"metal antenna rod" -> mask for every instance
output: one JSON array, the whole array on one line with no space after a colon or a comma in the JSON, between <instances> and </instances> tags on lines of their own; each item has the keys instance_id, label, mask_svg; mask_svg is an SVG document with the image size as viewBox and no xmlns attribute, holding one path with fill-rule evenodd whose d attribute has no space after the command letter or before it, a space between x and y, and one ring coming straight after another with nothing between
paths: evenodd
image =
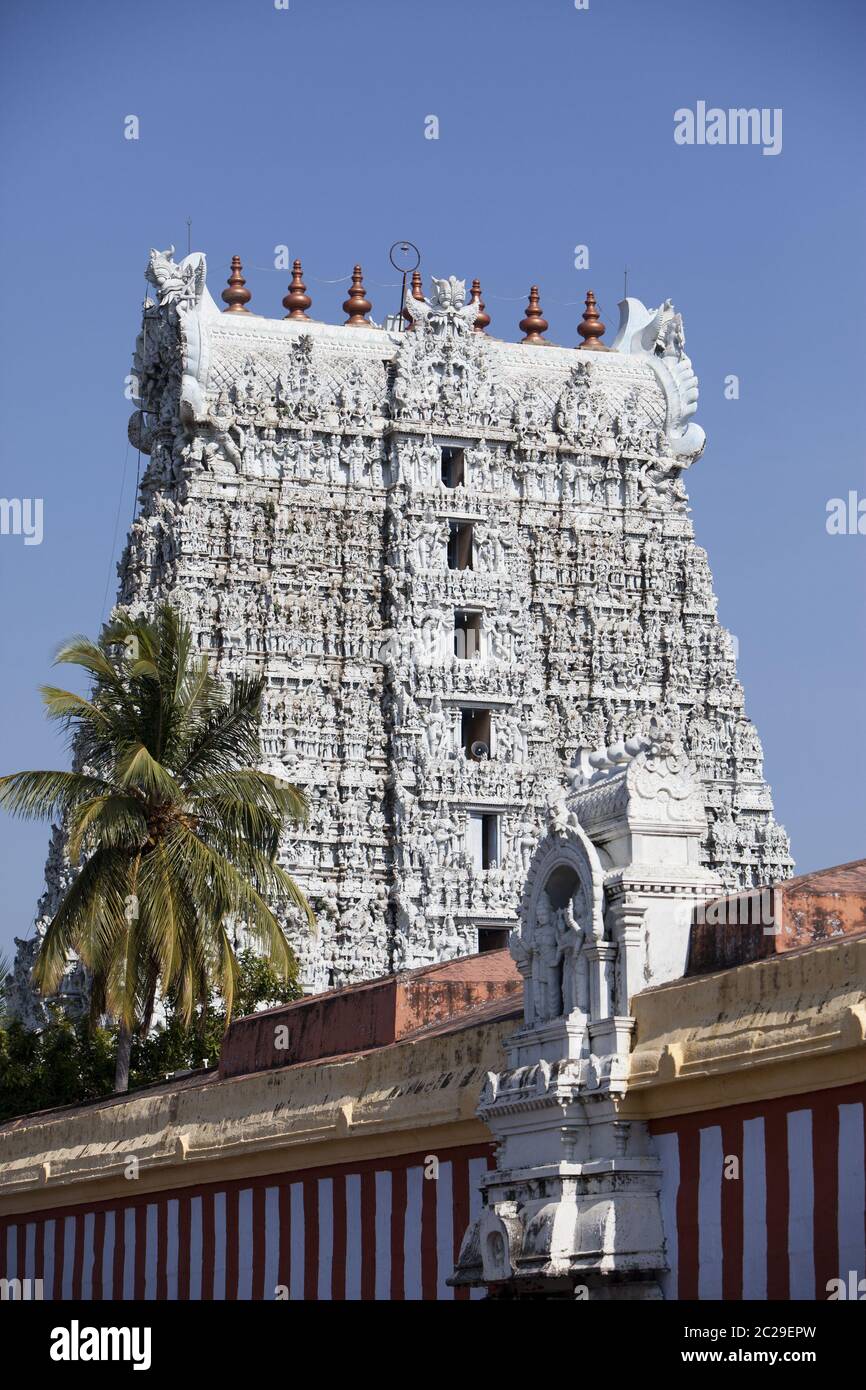
<instances>
[{"instance_id":1,"label":"metal antenna rod","mask_svg":"<svg viewBox=\"0 0 866 1390\"><path fill-rule=\"evenodd\" d=\"M398 311L398 315L400 326L401 332L404 326L403 321L403 307L405 302L407 279L407 272L404 270L402 274L402 279L400 303Z\"/></svg>"},{"instance_id":2,"label":"metal antenna rod","mask_svg":"<svg viewBox=\"0 0 866 1390\"><path fill-rule=\"evenodd\" d=\"M389 251L389 260L393 267L402 273L401 298L397 316L397 326L396 331L404 332L403 311L406 293L407 276L420 265L421 258L420 251L413 243L406 241L393 243Z\"/></svg>"}]
</instances>

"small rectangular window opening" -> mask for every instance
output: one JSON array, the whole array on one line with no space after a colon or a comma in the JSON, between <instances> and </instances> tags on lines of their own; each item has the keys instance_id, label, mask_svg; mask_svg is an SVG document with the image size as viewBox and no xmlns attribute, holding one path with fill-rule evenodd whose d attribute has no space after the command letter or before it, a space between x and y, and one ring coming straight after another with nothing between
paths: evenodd
<instances>
[{"instance_id":1,"label":"small rectangular window opening","mask_svg":"<svg viewBox=\"0 0 866 1390\"><path fill-rule=\"evenodd\" d=\"M461 743L466 757L474 761L486 761L492 754L492 734L491 713L490 709L480 709L469 708L461 710Z\"/></svg>"},{"instance_id":2,"label":"small rectangular window opening","mask_svg":"<svg viewBox=\"0 0 866 1390\"><path fill-rule=\"evenodd\" d=\"M468 815L467 836L467 854L476 869L489 870L498 866L498 814L472 811Z\"/></svg>"},{"instance_id":3,"label":"small rectangular window opening","mask_svg":"<svg viewBox=\"0 0 866 1390\"><path fill-rule=\"evenodd\" d=\"M465 458L463 449L447 446L441 448L441 475L443 484L450 490L464 484Z\"/></svg>"},{"instance_id":4,"label":"small rectangular window opening","mask_svg":"<svg viewBox=\"0 0 866 1390\"><path fill-rule=\"evenodd\" d=\"M466 610L455 610L454 617L454 654L459 659L470 660L481 655L482 626L480 613Z\"/></svg>"},{"instance_id":5,"label":"small rectangular window opening","mask_svg":"<svg viewBox=\"0 0 866 1390\"><path fill-rule=\"evenodd\" d=\"M449 523L448 566L452 570L464 570L473 568L473 528L472 523L467 523L453 521Z\"/></svg>"},{"instance_id":6,"label":"small rectangular window opening","mask_svg":"<svg viewBox=\"0 0 866 1390\"><path fill-rule=\"evenodd\" d=\"M503 949L508 946L509 929L497 927L478 927L478 953Z\"/></svg>"}]
</instances>

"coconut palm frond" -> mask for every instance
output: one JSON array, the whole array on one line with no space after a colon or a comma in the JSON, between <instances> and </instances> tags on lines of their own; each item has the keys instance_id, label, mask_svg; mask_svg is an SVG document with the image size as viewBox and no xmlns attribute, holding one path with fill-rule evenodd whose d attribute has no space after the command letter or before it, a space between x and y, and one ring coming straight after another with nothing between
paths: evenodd
<instances>
[{"instance_id":1,"label":"coconut palm frond","mask_svg":"<svg viewBox=\"0 0 866 1390\"><path fill-rule=\"evenodd\" d=\"M110 792L78 804L67 818L68 840L67 848L70 860L74 864L80 860L82 853L99 845L114 847L126 846L132 851L142 849L148 837L148 825L142 800Z\"/></svg>"},{"instance_id":2,"label":"coconut palm frond","mask_svg":"<svg viewBox=\"0 0 866 1390\"><path fill-rule=\"evenodd\" d=\"M191 630L173 609L163 604L150 619L121 614L104 631L99 644L78 636L61 646L57 661L80 666L92 679L88 699L51 685L42 689L47 714L69 727L80 771L24 772L0 779L0 806L18 816L65 820L71 861L82 864L45 934L33 977L45 994L56 990L75 951L92 974L92 1007L113 1014L122 1025L117 1084L124 1085L120 1055L135 1030L147 1025L158 989L171 992L188 1022L218 988L230 1016L238 974L230 932L242 925L276 971L285 977L295 965L285 928L273 908L314 920L303 894L277 858L287 828L307 820L308 804L300 790L256 768L261 759L259 721L264 685L260 678L239 678L226 690L195 651Z\"/></svg>"},{"instance_id":3,"label":"coconut palm frond","mask_svg":"<svg viewBox=\"0 0 866 1390\"><path fill-rule=\"evenodd\" d=\"M23 819L51 820L65 816L75 807L92 798L110 793L112 784L80 772L28 771L0 777L0 807Z\"/></svg>"},{"instance_id":4,"label":"coconut palm frond","mask_svg":"<svg viewBox=\"0 0 866 1390\"><path fill-rule=\"evenodd\" d=\"M139 742L121 745L117 750L116 775L119 783L126 788L136 788L146 794L172 801L182 800L182 789L164 766L154 758L146 746Z\"/></svg>"}]
</instances>

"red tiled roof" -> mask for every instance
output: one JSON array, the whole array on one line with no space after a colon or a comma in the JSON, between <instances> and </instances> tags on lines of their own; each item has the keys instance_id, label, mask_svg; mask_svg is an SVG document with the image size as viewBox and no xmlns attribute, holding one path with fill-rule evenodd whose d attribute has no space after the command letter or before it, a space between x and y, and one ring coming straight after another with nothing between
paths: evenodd
<instances>
[{"instance_id":1,"label":"red tiled roof","mask_svg":"<svg viewBox=\"0 0 866 1390\"><path fill-rule=\"evenodd\" d=\"M470 1016L473 1022L479 1006L520 995L523 981L506 949L469 956L338 989L241 1018L233 1022L223 1041L219 1072L221 1078L368 1051Z\"/></svg>"},{"instance_id":2,"label":"red tiled roof","mask_svg":"<svg viewBox=\"0 0 866 1390\"><path fill-rule=\"evenodd\" d=\"M826 942L837 937L866 933L866 858L762 887L714 899L697 911L691 930L687 976L702 974Z\"/></svg>"}]
</instances>

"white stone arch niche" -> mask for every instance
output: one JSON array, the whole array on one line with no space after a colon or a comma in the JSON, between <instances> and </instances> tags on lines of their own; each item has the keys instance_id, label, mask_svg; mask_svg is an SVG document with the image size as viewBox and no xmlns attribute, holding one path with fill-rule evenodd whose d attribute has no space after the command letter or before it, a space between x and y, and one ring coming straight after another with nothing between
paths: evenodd
<instances>
[{"instance_id":1,"label":"white stone arch niche","mask_svg":"<svg viewBox=\"0 0 866 1390\"><path fill-rule=\"evenodd\" d=\"M540 843L531 861L519 909L519 926L512 937L511 951L524 978L525 1026L538 1027L561 1017L588 1019L599 1016L595 963L604 939L604 902L603 869L597 852L581 826L572 821L565 830L551 831Z\"/></svg>"}]
</instances>

